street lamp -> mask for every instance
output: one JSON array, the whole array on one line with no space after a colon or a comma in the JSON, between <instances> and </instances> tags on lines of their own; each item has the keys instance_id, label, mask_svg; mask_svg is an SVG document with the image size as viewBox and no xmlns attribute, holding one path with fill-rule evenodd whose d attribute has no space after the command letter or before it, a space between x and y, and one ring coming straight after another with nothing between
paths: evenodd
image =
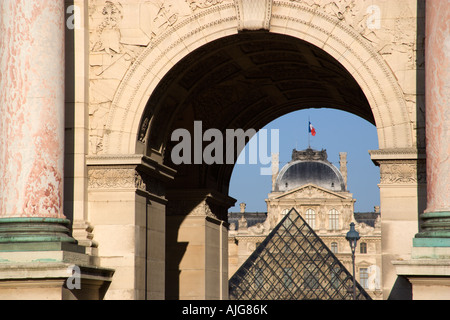
<instances>
[{"instance_id":1,"label":"street lamp","mask_svg":"<svg viewBox=\"0 0 450 320\"><path fill-rule=\"evenodd\" d=\"M352 222L350 225L350 230L347 234L346 236L346 240L350 242L349 243L351 248L352 257L353 271L353 300L356 300L356 290L355 269L355 252L357 244L357 242L360 238L360 237L359 233L355 230L355 224Z\"/></svg>"}]
</instances>

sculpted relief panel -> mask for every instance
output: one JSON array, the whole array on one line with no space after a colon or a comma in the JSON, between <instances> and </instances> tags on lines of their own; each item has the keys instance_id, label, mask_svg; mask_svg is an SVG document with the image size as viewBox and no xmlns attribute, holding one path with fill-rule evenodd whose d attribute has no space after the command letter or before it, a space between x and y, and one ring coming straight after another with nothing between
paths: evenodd
<instances>
[{"instance_id":1,"label":"sculpted relief panel","mask_svg":"<svg viewBox=\"0 0 450 320\"><path fill-rule=\"evenodd\" d=\"M90 0L89 5L90 60L90 150L90 154L101 154L103 150L103 139L105 127L115 92L126 73L145 48L149 46L153 40L177 23L191 16L197 12L233 0L147 0L129 1L125 0L119 1Z\"/></svg>"},{"instance_id":2,"label":"sculpted relief panel","mask_svg":"<svg viewBox=\"0 0 450 320\"><path fill-rule=\"evenodd\" d=\"M413 161L404 160L402 161L385 161L381 162L380 167L380 180L381 184L388 184L392 185L397 184L422 184L426 183L426 170L425 163Z\"/></svg>"},{"instance_id":3,"label":"sculpted relief panel","mask_svg":"<svg viewBox=\"0 0 450 320\"><path fill-rule=\"evenodd\" d=\"M89 0L90 84L90 154L100 154L104 152L103 140L112 102L119 86L127 72L135 63L139 63L139 58L146 48L157 47L161 40L171 36L168 31L180 24L208 18L199 14L208 10L219 10L225 6L236 9L236 30L242 25L242 8L252 8L256 0L111 0ZM299 6L316 14L325 15L354 30L383 57L397 77L408 105L411 119L420 116L421 105L417 106L416 69L423 68L423 36L417 34L417 1L409 0L388 1L376 0L264 0L265 6L260 10L264 15L264 28L270 28L270 12L263 12L282 6L289 8L293 6ZM173 36L182 37L177 34Z\"/></svg>"},{"instance_id":4,"label":"sculpted relief panel","mask_svg":"<svg viewBox=\"0 0 450 320\"><path fill-rule=\"evenodd\" d=\"M307 7L312 10L317 11L335 18L356 30L362 36L370 42L375 48L377 52L385 56L390 55L405 54L408 59L403 58L396 62L405 61L411 67L415 67L414 54L416 39L416 2L406 0L394 1L348 0L282 0L293 3L297 3Z\"/></svg>"}]
</instances>

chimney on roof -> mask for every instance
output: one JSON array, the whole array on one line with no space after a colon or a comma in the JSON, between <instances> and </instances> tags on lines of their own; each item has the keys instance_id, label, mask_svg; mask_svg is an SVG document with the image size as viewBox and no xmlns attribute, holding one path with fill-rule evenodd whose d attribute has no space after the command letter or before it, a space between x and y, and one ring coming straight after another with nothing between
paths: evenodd
<instances>
[{"instance_id":1,"label":"chimney on roof","mask_svg":"<svg viewBox=\"0 0 450 320\"><path fill-rule=\"evenodd\" d=\"M276 190L275 189L276 181L279 171L279 153L272 153L272 191Z\"/></svg>"},{"instance_id":2,"label":"chimney on roof","mask_svg":"<svg viewBox=\"0 0 450 320\"><path fill-rule=\"evenodd\" d=\"M346 191L347 189L347 153L345 152L341 152L339 153L340 159L340 171L344 180L345 188Z\"/></svg>"}]
</instances>

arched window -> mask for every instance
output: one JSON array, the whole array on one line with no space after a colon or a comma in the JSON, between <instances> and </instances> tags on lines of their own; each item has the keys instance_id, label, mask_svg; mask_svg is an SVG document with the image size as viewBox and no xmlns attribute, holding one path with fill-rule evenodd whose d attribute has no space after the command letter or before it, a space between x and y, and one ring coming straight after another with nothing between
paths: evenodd
<instances>
[{"instance_id":1,"label":"arched window","mask_svg":"<svg viewBox=\"0 0 450 320\"><path fill-rule=\"evenodd\" d=\"M336 242L332 242L331 245L331 251L335 254L339 253L338 252L338 244Z\"/></svg>"},{"instance_id":2,"label":"arched window","mask_svg":"<svg viewBox=\"0 0 450 320\"><path fill-rule=\"evenodd\" d=\"M329 212L329 230L339 230L339 212L335 209L331 209Z\"/></svg>"},{"instance_id":3,"label":"arched window","mask_svg":"<svg viewBox=\"0 0 450 320\"><path fill-rule=\"evenodd\" d=\"M312 209L307 209L305 215L306 221L311 228L314 229L315 229L315 225L316 215L314 210Z\"/></svg>"},{"instance_id":4,"label":"arched window","mask_svg":"<svg viewBox=\"0 0 450 320\"><path fill-rule=\"evenodd\" d=\"M360 242L360 253L362 254L366 254L367 252L367 243L362 242L361 244Z\"/></svg>"}]
</instances>

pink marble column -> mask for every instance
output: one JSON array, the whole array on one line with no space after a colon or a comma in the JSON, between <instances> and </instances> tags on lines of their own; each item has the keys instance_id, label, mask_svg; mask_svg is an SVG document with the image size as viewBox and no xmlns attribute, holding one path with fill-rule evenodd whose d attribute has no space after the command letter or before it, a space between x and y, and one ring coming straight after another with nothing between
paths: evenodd
<instances>
[{"instance_id":1,"label":"pink marble column","mask_svg":"<svg viewBox=\"0 0 450 320\"><path fill-rule=\"evenodd\" d=\"M64 140L64 0L0 0L0 218L32 217L63 218L63 176Z\"/></svg>"},{"instance_id":2,"label":"pink marble column","mask_svg":"<svg viewBox=\"0 0 450 320\"><path fill-rule=\"evenodd\" d=\"M426 48L425 52L426 66L425 84L426 88L426 137L427 159L427 210L421 215L422 223L422 232L415 237L428 238L443 238L448 239L441 245L450 245L450 0L426 0Z\"/></svg>"},{"instance_id":3,"label":"pink marble column","mask_svg":"<svg viewBox=\"0 0 450 320\"><path fill-rule=\"evenodd\" d=\"M426 129L428 202L428 212L450 211L450 0L426 0Z\"/></svg>"}]
</instances>

